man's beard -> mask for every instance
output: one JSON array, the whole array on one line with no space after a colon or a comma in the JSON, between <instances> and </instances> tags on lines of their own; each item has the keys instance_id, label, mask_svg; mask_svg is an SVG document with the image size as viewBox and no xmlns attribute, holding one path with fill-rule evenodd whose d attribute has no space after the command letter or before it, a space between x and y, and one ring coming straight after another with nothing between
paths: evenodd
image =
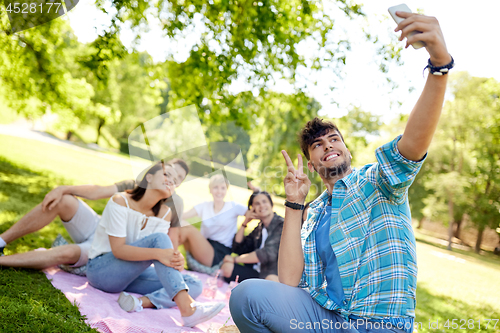
<instances>
[{"instance_id":1,"label":"man's beard","mask_svg":"<svg viewBox=\"0 0 500 333\"><path fill-rule=\"evenodd\" d=\"M330 179L342 177L350 168L351 164L351 160L347 158L344 162L339 165L338 165L331 167L326 167L322 165L321 165L317 168L313 165L314 170L324 179Z\"/></svg>"}]
</instances>

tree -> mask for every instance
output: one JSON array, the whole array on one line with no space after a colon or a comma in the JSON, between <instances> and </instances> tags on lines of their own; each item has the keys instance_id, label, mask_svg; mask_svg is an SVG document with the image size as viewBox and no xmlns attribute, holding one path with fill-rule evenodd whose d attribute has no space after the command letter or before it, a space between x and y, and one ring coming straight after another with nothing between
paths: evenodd
<instances>
[{"instance_id":1,"label":"tree","mask_svg":"<svg viewBox=\"0 0 500 333\"><path fill-rule=\"evenodd\" d=\"M363 165L372 162L374 158L374 149L367 149L369 145L375 138L381 134L382 125L381 116L375 115L367 111L362 110L358 107L352 107L345 116L333 120L344 136L345 142L353 157L352 162L354 165L359 164Z\"/></svg>"},{"instance_id":2,"label":"tree","mask_svg":"<svg viewBox=\"0 0 500 333\"><path fill-rule=\"evenodd\" d=\"M168 91L168 105L162 112L195 104L199 117L208 132L220 124L231 124L249 133L260 127L256 122L264 111L253 106L241 108L251 102L264 107L280 98L288 105L294 105L293 99L302 107L309 105L307 117L319 108L296 81L300 73L309 73L327 68L339 76L350 48L348 37L340 37L333 20L336 15L352 18L363 16L360 6L341 0L336 0L333 11L325 12L321 2L298 0L289 1L217 0L130 1L124 0L112 1L98 0L96 5L111 16L110 24L94 42L81 48L77 56L74 50L80 46L70 48L72 56L62 66L55 63L59 60L49 56L55 52L64 53L64 48L57 48L57 37L64 31L62 20L55 20L45 25L24 32L45 47L45 43L50 44L41 53L48 59L39 76L55 77L58 84L72 83L77 86L76 82L61 80L67 72L74 79L83 79L94 88L85 98L89 112L75 112L69 117L72 104L64 99L49 98L53 87L36 87L50 93L21 95L16 99L28 105L38 103L39 115L46 108L62 101L61 112L68 115L66 127L71 129L83 122L95 124L98 134L105 124L122 137L139 123L153 116L162 100L156 90ZM159 20L165 33L173 41L185 40L192 30L201 34L189 40L189 55L186 60L176 61L171 58L155 67L142 57L135 58L133 51L127 52L120 41L119 34L124 27L132 27L139 39L152 17ZM375 37L367 34L366 39L378 45L379 53L375 55L382 71L386 71L388 63L400 62L400 48L391 44L385 45ZM290 94L278 94L269 89L270 84L278 78L288 81L294 89ZM249 91L235 93L229 88L238 79L249 83ZM305 109L298 111L290 108L290 115L280 115L285 119L299 120ZM305 47L317 50L309 57L302 56L298 50ZM4 40L15 46L17 37L4 34ZM28 74L15 78L21 83L28 80ZM142 68L130 66L131 61L139 61ZM20 86L10 85L13 90L22 91ZM42 30L52 38L48 43ZM75 43L69 32L68 40ZM139 87L144 89L141 95ZM138 78L134 83L131 78Z\"/></svg>"},{"instance_id":3,"label":"tree","mask_svg":"<svg viewBox=\"0 0 500 333\"><path fill-rule=\"evenodd\" d=\"M240 106L249 110L255 121L255 125L252 129L251 146L247 157L250 162L250 172L257 180L256 184L263 189L278 195L284 195L283 179L286 174L286 166L280 151L285 149L293 160L300 151L297 139L297 134L306 121L316 116L320 105L313 99L302 93L291 95L281 93L271 92L266 95L253 98L251 94L245 94L246 99L242 98L247 103ZM308 199L313 198L322 187L311 190ZM305 172L309 172L306 168Z\"/></svg>"},{"instance_id":4,"label":"tree","mask_svg":"<svg viewBox=\"0 0 500 333\"><path fill-rule=\"evenodd\" d=\"M350 44L347 39L338 38L332 15L358 17L362 15L361 6L340 0L335 1L335 14L326 14L321 2L297 0L290 1L230 0L177 0L150 2L144 0L134 1L119 0L112 1L98 0L97 5L107 13L111 7L113 11L109 34L118 34L125 22L136 30L138 38L148 23L148 17L154 17L159 20L167 36L174 42L185 41L188 35L189 57L179 62L172 59L166 62L169 87L169 102L168 109L172 110L193 104L197 106L200 118L207 126L211 123L232 122L248 131L251 123L246 122L247 117L238 112L238 100L227 88L236 80L243 80L250 83L252 91L262 94L271 93L263 89L278 76L295 85L298 69L305 69L309 72L329 67L338 75L345 63ZM379 42L377 38L367 35L367 39L379 46L380 69L384 70L390 62L400 62L400 48ZM316 48L315 56L309 60L297 52L307 42L307 46ZM295 86L294 94L300 94L300 87ZM208 104L210 113L205 112Z\"/></svg>"},{"instance_id":5,"label":"tree","mask_svg":"<svg viewBox=\"0 0 500 333\"><path fill-rule=\"evenodd\" d=\"M110 58L105 67L99 65L99 59L96 65L92 59L92 50L79 59L83 66L86 80L92 84L96 93L93 99L94 103L106 106L109 110L104 113L98 113L99 108L95 108L89 116L96 120L97 131L99 137L100 128L106 124L113 135L117 138L126 138L132 130L140 124L160 114L159 104L163 101L161 90L167 88L164 79L164 71L161 64L154 64L149 53L132 51L123 53L118 57Z\"/></svg>"},{"instance_id":6,"label":"tree","mask_svg":"<svg viewBox=\"0 0 500 333\"><path fill-rule=\"evenodd\" d=\"M492 79L486 79L481 85L476 85L474 90L475 94L469 101L469 110L473 112L476 121L472 124L475 125L472 150L475 157L474 167L472 171L472 187L474 198L472 209L469 213L473 222L477 228L478 232L478 236L475 247L475 251L479 253L481 246L483 233L486 227L494 229L498 226L498 221L500 218L500 130L499 126L500 122L500 83Z\"/></svg>"},{"instance_id":7,"label":"tree","mask_svg":"<svg viewBox=\"0 0 500 333\"><path fill-rule=\"evenodd\" d=\"M478 236L475 249L479 252L482 239L482 233L486 227L494 228L500 215L498 203L499 199L500 169L499 159L500 155L499 106L500 84L492 79L470 77L467 73L462 72L451 76L449 84L453 98L446 102L437 132L429 153L429 157L432 167L425 176L426 187L431 193L425 200L426 204L425 213L428 217L432 217L443 220L448 220L449 226L449 249L451 249L451 241L454 234L453 226L457 224L457 234L463 214L467 213L478 230Z\"/></svg>"},{"instance_id":8,"label":"tree","mask_svg":"<svg viewBox=\"0 0 500 333\"><path fill-rule=\"evenodd\" d=\"M79 78L72 75L68 69L74 66L71 55L78 43L66 20L57 19L37 27L14 34L11 33L5 12L0 18L0 85L9 93L5 94L9 106L28 118L35 118L49 111L70 116L65 120L73 126L78 126L78 119L85 113L93 92L86 83Z\"/></svg>"}]
</instances>

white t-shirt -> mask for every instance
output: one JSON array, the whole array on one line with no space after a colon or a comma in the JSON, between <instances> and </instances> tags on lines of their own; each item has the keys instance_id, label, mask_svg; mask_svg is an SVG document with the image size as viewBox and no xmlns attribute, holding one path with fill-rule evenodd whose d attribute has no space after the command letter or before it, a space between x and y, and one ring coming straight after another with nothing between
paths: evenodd
<instances>
[{"instance_id":1,"label":"white t-shirt","mask_svg":"<svg viewBox=\"0 0 500 333\"><path fill-rule=\"evenodd\" d=\"M216 214L214 211L214 204L214 201L204 202L193 207L201 219L202 219L201 232L204 237L218 242L230 248L232 247L233 238L237 231L237 217L245 214L247 210L247 207L232 201L230 202L226 202L221 210Z\"/></svg>"},{"instance_id":2,"label":"white t-shirt","mask_svg":"<svg viewBox=\"0 0 500 333\"><path fill-rule=\"evenodd\" d=\"M262 232L262 242L259 248L260 249L264 248L265 242L266 241L268 237L268 233L267 228L263 227ZM261 263L259 262L253 266L253 269L260 273L260 271Z\"/></svg>"},{"instance_id":3,"label":"white t-shirt","mask_svg":"<svg viewBox=\"0 0 500 333\"><path fill-rule=\"evenodd\" d=\"M96 230L95 235L89 254L89 259L92 259L104 253L111 252L111 248L109 240L109 236L126 238L126 244L130 244L138 240L148 236L154 233L168 233L170 226L170 222L163 219L170 211L170 207L165 215L161 218L153 216L147 216L139 212L129 208L128 201L122 193L118 193L126 200L127 207L122 206L114 201L110 198L104 210L98 226Z\"/></svg>"}]
</instances>

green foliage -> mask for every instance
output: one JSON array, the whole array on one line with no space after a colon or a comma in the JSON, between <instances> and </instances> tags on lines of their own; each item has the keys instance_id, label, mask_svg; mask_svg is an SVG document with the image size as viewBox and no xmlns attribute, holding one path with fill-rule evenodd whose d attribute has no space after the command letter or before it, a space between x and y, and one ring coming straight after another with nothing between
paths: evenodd
<instances>
[{"instance_id":1,"label":"green foliage","mask_svg":"<svg viewBox=\"0 0 500 333\"><path fill-rule=\"evenodd\" d=\"M372 139L380 135L380 131L382 127L381 117L370 113L371 112L364 111L357 107L353 107L345 116L334 120L335 123L344 137L345 142L353 157L353 164L357 163L357 157L358 153L362 155L369 143L370 138ZM373 150L368 153L374 155Z\"/></svg>"},{"instance_id":2,"label":"green foliage","mask_svg":"<svg viewBox=\"0 0 500 333\"><path fill-rule=\"evenodd\" d=\"M444 107L442 116L426 162L428 165L418 183L423 183L430 195L423 201L427 204L423 214L438 220L455 222L461 220L464 213L469 215L473 223L480 232L486 227L496 229L500 215L500 207L498 203L500 198L500 132L499 128L500 120L499 112L500 108L500 83L492 79L470 77L465 71L451 76L449 86L453 99L447 102Z\"/></svg>"},{"instance_id":3,"label":"green foliage","mask_svg":"<svg viewBox=\"0 0 500 333\"><path fill-rule=\"evenodd\" d=\"M89 69L95 76L101 87L105 87L107 85L110 75L110 68L116 60L124 57L127 53L127 52L121 41L116 33L107 31L103 35L99 35L87 48L87 54L79 59L80 64L84 67Z\"/></svg>"},{"instance_id":4,"label":"green foliage","mask_svg":"<svg viewBox=\"0 0 500 333\"><path fill-rule=\"evenodd\" d=\"M167 87L165 80L165 73L164 66L154 64L150 55L145 52L131 52L115 63L111 66L110 73L117 85L113 88L116 92L109 92L117 95L116 100L113 105L120 113L119 121L112 123L108 123L108 127L117 137L126 138L132 130L140 124L160 114L160 110L158 106L163 100L163 94ZM110 104L103 101L100 102L108 105Z\"/></svg>"},{"instance_id":5,"label":"green foliage","mask_svg":"<svg viewBox=\"0 0 500 333\"><path fill-rule=\"evenodd\" d=\"M297 134L306 122L314 117L319 109L319 104L313 99L302 93L291 95L270 92L266 96L258 96L253 103L249 103L246 107L253 114L256 124L252 131L250 152L249 150L250 174L256 179L256 183L263 190L280 195L284 195L283 179L287 172L281 150L286 150L294 161L300 150L297 139ZM310 193L311 198L318 193ZM319 192L321 188L312 191Z\"/></svg>"},{"instance_id":6,"label":"green foliage","mask_svg":"<svg viewBox=\"0 0 500 333\"><path fill-rule=\"evenodd\" d=\"M247 131L240 127L236 125L234 121L229 122L216 125L212 125L208 126L206 133L207 140L210 142L227 142L235 144L239 146L241 150L243 157L245 165L248 165L248 160L247 156L251 145L250 136Z\"/></svg>"},{"instance_id":7,"label":"green foliage","mask_svg":"<svg viewBox=\"0 0 500 333\"><path fill-rule=\"evenodd\" d=\"M102 126L116 125L110 128L117 137L126 135L136 124L152 118L160 112L157 106L162 102L161 92L166 86L162 67L155 64L147 53L127 52L115 32L106 32L87 46L79 43L70 28L66 20L54 20L38 27L14 34L9 33L7 17L3 12L0 21L0 86L4 89L3 100L12 108L22 115L32 119L37 118L50 111L58 116L54 129L65 132L73 132L79 129L82 124L95 124L99 137Z\"/></svg>"},{"instance_id":8,"label":"green foliage","mask_svg":"<svg viewBox=\"0 0 500 333\"><path fill-rule=\"evenodd\" d=\"M145 13L150 13L161 20L164 29L168 36L174 39L181 39L195 26L201 26L205 32L198 43L192 47L190 58L186 63L186 70L192 66L199 69L201 73L207 75L205 81L218 81L219 90L234 77L237 65L247 65L252 77L267 78L271 71L281 71L285 68L291 71L289 77L293 77L298 64L304 64L304 60L296 52L297 44L309 36L313 37L322 46L328 46L326 35L333 27L333 20L324 13L320 2L294 0L286 2L242 0L216 1L211 0L195 1L180 0L151 2L143 1L116 1L110 2L101 0L96 3L103 9L110 5L116 8L115 21L129 22L135 27L148 22ZM361 15L360 6L337 1L338 6L348 16ZM328 49L329 56L334 57L333 50ZM315 61L324 60L318 57ZM188 71L196 76L199 74ZM341 41L347 45L347 41Z\"/></svg>"},{"instance_id":9,"label":"green foliage","mask_svg":"<svg viewBox=\"0 0 500 333\"><path fill-rule=\"evenodd\" d=\"M124 23L136 29L138 39L149 23L149 18L153 17L159 20L165 33L174 42L185 41L187 36L196 36L188 41L189 55L186 60L176 61L170 59L165 64L168 87L168 109L172 110L193 104L198 108L200 120L208 127L230 122L248 132L255 124L251 115L244 108L241 112L241 99L252 100L241 94L236 96L228 90L229 85L237 80L249 83L254 94L262 95L262 99L273 99L272 93L266 87L279 76L294 85L298 68L313 71L329 68L338 74L345 63L350 44L348 40L338 38L335 32L334 19L324 12L322 2L298 0L284 2L280 1L228 0L181 0L148 2L144 1L113 1L99 0L97 6L106 12L113 12L109 34L118 34ZM362 16L361 6L342 0L337 0L335 14L352 18ZM383 45L379 54L381 65L399 61L400 49L392 45ZM305 59L297 50L305 44L318 50L312 59ZM296 87L291 95L300 97L300 88ZM381 42L367 38L376 44Z\"/></svg>"},{"instance_id":10,"label":"green foliage","mask_svg":"<svg viewBox=\"0 0 500 333\"><path fill-rule=\"evenodd\" d=\"M36 117L42 115L48 110L71 109L76 113L84 111L80 108L86 105L89 95L83 94L71 95L76 91L80 91L82 87L82 82L69 74L68 69L72 60L70 56L72 48L76 47L76 39L65 20L53 20L36 28L23 31L12 35L10 31L6 13L3 12L0 18L0 83L8 92L5 96L9 105L20 113L29 117Z\"/></svg>"},{"instance_id":11,"label":"green foliage","mask_svg":"<svg viewBox=\"0 0 500 333\"><path fill-rule=\"evenodd\" d=\"M169 94L169 107L173 109L194 103L200 110L200 118L207 124L217 124L223 122L232 122L246 130L250 130L255 124L246 108L241 109L241 100L253 100L247 96L233 96L226 88L237 79L250 83L254 92L258 91L263 100L274 99L273 93L266 88L267 84L273 80L272 75L276 74L294 84L296 72L299 67L306 67L313 70L345 63L345 53L349 48L349 41L331 41L326 38L327 34L333 30L333 20L322 12L321 4L317 2L299 1L288 2L243 0L237 1L210 1L159 1L158 14L163 20L163 28L172 39L181 38L193 26L202 26L204 32L199 40L192 46L188 59L182 62L168 61L168 76L171 87ZM297 49L300 43L307 39L314 40L313 44L325 52L319 52L317 57L308 61L298 54ZM339 1L338 5L350 15L360 15L358 6L350 6ZM289 99L300 98L301 92L297 89Z\"/></svg>"},{"instance_id":12,"label":"green foliage","mask_svg":"<svg viewBox=\"0 0 500 333\"><path fill-rule=\"evenodd\" d=\"M255 122L265 111L249 105L257 100L270 101L278 96L267 88L278 77L291 83L295 90L288 96L281 94L281 99L292 101L309 100L295 83L298 70L313 72L328 68L338 75L345 64L350 45L349 41L338 37L333 15L345 16L351 18L362 16L361 6L342 0L335 1L333 14L326 14L322 2L299 0L284 2L276 1L230 0L116 1L98 0L96 5L111 16L110 24L92 43L85 45L79 43L64 20L55 20L33 29L14 35L9 32L6 15L1 16L0 55L4 61L0 65L0 84L9 91L9 105L24 115L35 118L49 111L60 116L54 130L66 131L69 136L81 128L82 124L95 126L98 141L104 126L117 138L125 139L133 128L161 113L189 105L196 105L209 140L223 140L240 144L245 153L249 150L248 139L260 125ZM148 54L125 49L119 38L121 30L129 26L137 33L137 40L148 27L152 17L159 20L165 33L174 43L183 40L193 31L202 32L198 39L188 40L189 57L182 61L169 60L155 65ZM392 62L400 63L400 49L390 44L381 46L377 61L386 65ZM248 83L248 91L235 94L227 88L237 80ZM317 49L312 58L306 58L297 51L304 47ZM299 111L289 119L299 118L305 114ZM366 36L368 40L378 45L378 39ZM265 107L265 102L257 101L257 105ZM359 146L365 144L359 134Z\"/></svg>"}]
</instances>

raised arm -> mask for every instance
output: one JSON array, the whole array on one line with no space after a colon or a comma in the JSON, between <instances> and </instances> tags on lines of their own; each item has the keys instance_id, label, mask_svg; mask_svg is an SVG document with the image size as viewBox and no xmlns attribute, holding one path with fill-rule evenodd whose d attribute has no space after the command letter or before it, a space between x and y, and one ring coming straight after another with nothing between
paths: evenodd
<instances>
[{"instance_id":1,"label":"raised arm","mask_svg":"<svg viewBox=\"0 0 500 333\"><path fill-rule=\"evenodd\" d=\"M278 274L280 282L294 287L298 286L304 269L304 259L300 236L302 211L293 209L286 207L278 259ZM284 180L285 192L287 201L295 203L303 204L307 195L311 183L306 174L303 173L303 167L302 156L298 154L298 170L294 169L292 162L287 153L283 149L282 153L287 164L288 172Z\"/></svg>"},{"instance_id":2,"label":"raised arm","mask_svg":"<svg viewBox=\"0 0 500 333\"><path fill-rule=\"evenodd\" d=\"M254 211L254 209L250 210L246 210L248 211L245 213L245 219L241 226L238 230L234 238L234 242L239 243L243 242L245 229L246 228L248 223L254 219L257 219L258 217Z\"/></svg>"},{"instance_id":3,"label":"raised arm","mask_svg":"<svg viewBox=\"0 0 500 333\"><path fill-rule=\"evenodd\" d=\"M49 210L56 206L65 194L69 194L92 200L96 200L104 198L108 198L117 192L117 188L115 184L106 186L94 185L89 185L67 186L60 186L50 191L45 197L42 203L42 211Z\"/></svg>"},{"instance_id":4,"label":"raised arm","mask_svg":"<svg viewBox=\"0 0 500 333\"><path fill-rule=\"evenodd\" d=\"M183 219L187 219L198 216L198 214L195 208L193 206L193 208L185 212L183 212L182 217Z\"/></svg>"},{"instance_id":5,"label":"raised arm","mask_svg":"<svg viewBox=\"0 0 500 333\"><path fill-rule=\"evenodd\" d=\"M430 144L438 123L444 99L447 81L447 75L440 76L429 74L423 91L411 113L403 135L401 139L398 143L398 149L403 156L410 160L418 161L422 159L427 151ZM423 41L430 56L430 60L433 66L444 66L450 63L452 59L448 52L442 32L438 22L436 18L411 13L401 12L395 14L406 19L399 23L395 31L402 31L400 40L408 36L408 33L416 30L422 32L414 35L408 38L406 47L417 41Z\"/></svg>"}]
</instances>

